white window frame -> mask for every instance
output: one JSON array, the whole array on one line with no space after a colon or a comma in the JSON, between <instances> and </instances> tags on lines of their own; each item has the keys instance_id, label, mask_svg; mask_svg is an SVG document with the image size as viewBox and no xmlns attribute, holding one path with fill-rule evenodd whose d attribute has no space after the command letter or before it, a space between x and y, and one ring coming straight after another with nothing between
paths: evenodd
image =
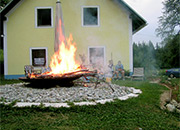
<instances>
[{"instance_id":1,"label":"white window frame","mask_svg":"<svg viewBox=\"0 0 180 130\"><path fill-rule=\"evenodd\" d=\"M82 27L99 27L100 25L100 11L99 6L82 6L81 9L81 19ZM98 13L98 17L97 15L98 19L97 23L99 24L95 25L84 25L84 19L83 21L84 16L83 9L86 8L97 8Z\"/></svg>"},{"instance_id":2,"label":"white window frame","mask_svg":"<svg viewBox=\"0 0 180 130\"><path fill-rule=\"evenodd\" d=\"M45 67L48 67L48 48L47 47L32 47L29 49L30 52L29 54L30 54L30 65L32 65L32 50L39 50L39 49L45 49L46 50L46 53L45 53L46 54L46 64ZM37 67L35 66L36 68L39 68L39 67ZM41 68L41 67L40 68Z\"/></svg>"},{"instance_id":3,"label":"white window frame","mask_svg":"<svg viewBox=\"0 0 180 130\"><path fill-rule=\"evenodd\" d=\"M53 7L35 7L35 27L38 28L52 28L53 26ZM38 22L36 21L38 20L37 17L37 10L39 9L51 9L51 25L49 26L38 26Z\"/></svg>"},{"instance_id":4,"label":"white window frame","mask_svg":"<svg viewBox=\"0 0 180 130\"><path fill-rule=\"evenodd\" d=\"M88 64L90 64L90 48L103 48L104 50L104 62L103 64L105 67L106 63L106 52L105 54L106 50L105 46L88 46Z\"/></svg>"}]
</instances>

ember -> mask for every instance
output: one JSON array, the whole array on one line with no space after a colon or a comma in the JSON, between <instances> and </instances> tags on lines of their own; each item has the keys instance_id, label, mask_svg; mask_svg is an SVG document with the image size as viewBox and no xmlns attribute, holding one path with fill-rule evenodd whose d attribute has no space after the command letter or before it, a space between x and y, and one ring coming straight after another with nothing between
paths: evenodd
<instances>
[{"instance_id":1,"label":"ember","mask_svg":"<svg viewBox=\"0 0 180 130\"><path fill-rule=\"evenodd\" d=\"M67 43L66 45L63 41L60 45L59 43L59 50L56 52L54 54L51 59L50 67L50 71L48 72L43 73L39 74L35 73L28 74L28 77L26 78L53 78L68 77L74 75L87 74L92 72L88 72L88 70L81 69L81 67L75 60L75 54L76 50L75 43L72 43L72 35L70 35L70 36L67 40L66 39Z\"/></svg>"},{"instance_id":2,"label":"ember","mask_svg":"<svg viewBox=\"0 0 180 130\"><path fill-rule=\"evenodd\" d=\"M74 71L79 70L81 69L79 64L75 61L75 55L77 48L76 50L75 43L72 43L73 37L72 39L72 35L70 35L70 36L67 40L66 39L67 43L66 45L63 41L60 45L59 43L59 50L56 52L55 53L52 57L50 65L51 71L50 73L53 74L63 74L65 73Z\"/></svg>"}]
</instances>

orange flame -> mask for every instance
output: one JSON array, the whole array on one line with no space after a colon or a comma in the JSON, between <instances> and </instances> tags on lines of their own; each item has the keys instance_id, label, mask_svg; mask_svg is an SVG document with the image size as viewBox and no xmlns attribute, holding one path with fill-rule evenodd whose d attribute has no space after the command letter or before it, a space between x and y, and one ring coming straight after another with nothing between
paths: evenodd
<instances>
[{"instance_id":1,"label":"orange flame","mask_svg":"<svg viewBox=\"0 0 180 130\"><path fill-rule=\"evenodd\" d=\"M67 43L66 44L62 41L60 45L59 46L59 50L52 56L50 65L51 71L50 73L53 74L61 74L81 69L79 67L80 65L76 63L75 59L75 55L77 48L75 47L75 43L72 43L73 39L72 35L70 34L69 38L67 39L66 40Z\"/></svg>"},{"instance_id":2,"label":"orange flame","mask_svg":"<svg viewBox=\"0 0 180 130\"><path fill-rule=\"evenodd\" d=\"M59 44L58 49L51 58L50 67L51 71L50 72L46 72L39 75L33 73L28 76L31 78L35 78L39 76L41 76L40 77L44 75L59 76L64 75L62 74L76 71L81 70L81 69L80 65L76 62L75 58L75 54L77 49L75 46L76 43L74 42L73 44L73 38L71 34L70 34L69 38L65 39L65 35L64 37L62 28L63 24L60 19L59 21L59 25L61 25L56 28L58 30L56 30L58 37L58 39L55 39L58 44Z\"/></svg>"}]
</instances>

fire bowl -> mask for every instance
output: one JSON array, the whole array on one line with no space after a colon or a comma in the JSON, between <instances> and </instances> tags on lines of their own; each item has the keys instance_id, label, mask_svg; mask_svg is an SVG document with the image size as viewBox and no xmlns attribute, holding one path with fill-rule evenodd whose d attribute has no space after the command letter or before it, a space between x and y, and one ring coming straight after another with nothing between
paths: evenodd
<instances>
[{"instance_id":1,"label":"fire bowl","mask_svg":"<svg viewBox=\"0 0 180 130\"><path fill-rule=\"evenodd\" d=\"M56 78L52 79L34 79L36 78L30 79L25 77L22 77L18 79L31 84L31 86L40 86L38 87L43 86L50 87L58 85L61 86L73 86L73 81L79 78L64 79L60 79Z\"/></svg>"},{"instance_id":2,"label":"fire bowl","mask_svg":"<svg viewBox=\"0 0 180 130\"><path fill-rule=\"evenodd\" d=\"M25 82L27 82L34 86L53 86L57 85L62 86L72 86L74 85L73 81L80 78L81 77L87 77L89 76L94 77L98 74L97 73L96 71L79 71L75 73L70 73L59 76L54 76L54 77L50 75L46 76L42 75L38 75L32 78L30 77L20 77L19 80L21 80Z\"/></svg>"}]
</instances>

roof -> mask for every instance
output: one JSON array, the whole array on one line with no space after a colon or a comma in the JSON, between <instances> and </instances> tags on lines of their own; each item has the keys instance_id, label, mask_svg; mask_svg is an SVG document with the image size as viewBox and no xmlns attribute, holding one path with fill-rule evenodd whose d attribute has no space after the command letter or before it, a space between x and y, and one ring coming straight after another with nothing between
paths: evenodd
<instances>
[{"instance_id":1,"label":"roof","mask_svg":"<svg viewBox=\"0 0 180 130\"><path fill-rule=\"evenodd\" d=\"M134 33L135 33L147 25L146 19L145 21L140 15L138 15L129 5L128 7L128 3L127 5L123 0L117 0L124 8L130 12L130 17L132 20L133 30L132 30L134 35Z\"/></svg>"},{"instance_id":2,"label":"roof","mask_svg":"<svg viewBox=\"0 0 180 130\"><path fill-rule=\"evenodd\" d=\"M19 2L22 0L12 0L0 11L0 15L2 20L6 20L6 19L5 15Z\"/></svg>"},{"instance_id":3,"label":"roof","mask_svg":"<svg viewBox=\"0 0 180 130\"><path fill-rule=\"evenodd\" d=\"M133 34L140 30L141 29L148 24L147 23L141 16L140 16L130 7L122 0L117 0L124 8L130 12L130 17L132 20L132 26L133 24L132 28ZM12 0L3 8L4 9L0 11L1 20L6 20L5 14L6 15L17 3L18 5L18 2L22 1L20 0Z\"/></svg>"}]
</instances>

